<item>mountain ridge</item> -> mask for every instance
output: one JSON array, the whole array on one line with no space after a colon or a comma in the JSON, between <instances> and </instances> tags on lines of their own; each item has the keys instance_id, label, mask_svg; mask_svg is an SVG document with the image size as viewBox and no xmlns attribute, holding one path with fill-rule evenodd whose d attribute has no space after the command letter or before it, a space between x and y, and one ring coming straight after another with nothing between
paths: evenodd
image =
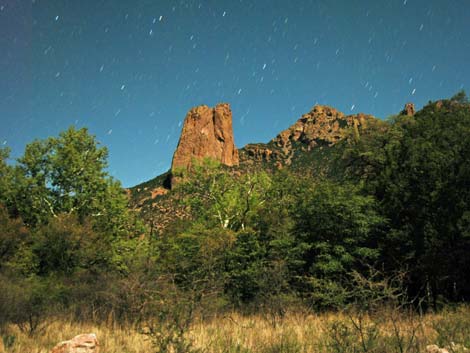
<instances>
[{"instance_id":1,"label":"mountain ridge","mask_svg":"<svg viewBox=\"0 0 470 353\"><path fill-rule=\"evenodd\" d=\"M334 147L351 133L360 134L372 123L383 121L373 116L363 113L347 115L332 107L324 105L316 105L291 125L266 143L250 143L239 149L235 146L232 123L232 112L229 103L219 103L213 108L203 105L192 107L186 115L178 145L174 153L170 170L150 180L127 189L130 200L131 207L149 214L164 214L168 222L175 211L171 201L172 190L184 176L190 174L195 161L201 162L206 158L214 160L230 170L239 173L261 170L272 172L285 168L302 173L312 173L318 177L331 176L335 171L332 154L338 152ZM415 111L413 103L407 103L400 115L414 115Z\"/></svg>"}]
</instances>

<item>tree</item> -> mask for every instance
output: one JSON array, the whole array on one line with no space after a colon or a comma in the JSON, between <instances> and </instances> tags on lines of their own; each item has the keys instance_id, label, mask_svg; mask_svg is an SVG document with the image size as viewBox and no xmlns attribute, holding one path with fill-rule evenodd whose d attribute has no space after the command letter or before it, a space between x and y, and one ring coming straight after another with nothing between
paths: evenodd
<instances>
[{"instance_id":1,"label":"tree","mask_svg":"<svg viewBox=\"0 0 470 353\"><path fill-rule=\"evenodd\" d=\"M227 282L226 289L233 302L237 305L240 305L254 300L259 295L262 288L262 278L265 271L266 253L266 249L260 241L259 234L250 230L245 230L238 233L233 248L227 253L227 274L228 278Z\"/></svg>"},{"instance_id":2,"label":"tree","mask_svg":"<svg viewBox=\"0 0 470 353\"><path fill-rule=\"evenodd\" d=\"M17 216L17 212L15 212L15 198L18 193L18 174L15 168L7 163L10 155L10 150L7 146L6 148L0 148L0 205L3 205L13 216Z\"/></svg>"},{"instance_id":3,"label":"tree","mask_svg":"<svg viewBox=\"0 0 470 353\"><path fill-rule=\"evenodd\" d=\"M379 253L377 244L381 236L380 228L386 220L377 212L377 206L373 197L361 195L360 191L355 187L350 185L339 185L323 181L313 187L310 193L305 195L299 202L296 212L294 232L298 241L306 250L303 255L304 265L299 274L305 276L310 292L309 296L313 299L315 305L329 305L338 298L331 297L332 292L341 295L341 278L353 270L361 270L364 263L372 263L378 258Z\"/></svg>"},{"instance_id":4,"label":"tree","mask_svg":"<svg viewBox=\"0 0 470 353\"><path fill-rule=\"evenodd\" d=\"M387 232L381 244L381 262L389 273L405 269L409 275L407 285L410 297L427 297L435 307L440 299L460 300L470 297L470 285L467 274L470 268L467 254L470 246L468 235L469 216L470 144L470 106L464 92L460 92L450 99L430 103L412 117L396 117L384 131L372 130L358 142L352 143L345 156L356 181L365 175L364 189L378 200L381 212L389 221Z\"/></svg>"},{"instance_id":5,"label":"tree","mask_svg":"<svg viewBox=\"0 0 470 353\"><path fill-rule=\"evenodd\" d=\"M470 284L466 273L470 268L470 263L465 255L470 249L470 242L465 232L470 208L470 196L468 182L470 178L470 105L451 99L429 104L416 114L414 123L405 126L402 140L395 154L391 156L389 163L392 167L385 177L378 183L384 192L380 198L384 209L391 221L392 230L391 234L399 234L408 239L407 246L401 253L407 254L408 258L398 258L403 264L405 260L414 271L411 271L412 289L415 294L428 295L435 306L440 295L450 299L459 300L470 297Z\"/></svg>"},{"instance_id":6,"label":"tree","mask_svg":"<svg viewBox=\"0 0 470 353\"><path fill-rule=\"evenodd\" d=\"M10 168L5 161L9 158L10 150L7 148L0 148L0 203L6 204L9 191L11 186L10 183L11 173Z\"/></svg>"},{"instance_id":7,"label":"tree","mask_svg":"<svg viewBox=\"0 0 470 353\"><path fill-rule=\"evenodd\" d=\"M29 235L28 229L23 225L21 219L11 219L5 207L0 205L0 270L3 270L3 267L8 266L10 260L14 258L22 244Z\"/></svg>"},{"instance_id":8,"label":"tree","mask_svg":"<svg viewBox=\"0 0 470 353\"><path fill-rule=\"evenodd\" d=\"M107 150L99 147L94 137L84 128L77 130L73 127L60 134L58 138L49 138L43 141L35 141L27 146L23 157L18 160L19 168L25 177L26 181L22 191L28 197L20 203L20 212L29 216L29 221L34 224L43 222L50 217L56 217L61 213L76 213L82 219L87 216L98 216L102 210L102 204L107 188L108 175L105 171L106 166Z\"/></svg>"},{"instance_id":9,"label":"tree","mask_svg":"<svg viewBox=\"0 0 470 353\"><path fill-rule=\"evenodd\" d=\"M96 273L109 270L112 264L111 243L110 236L93 230L92 225L88 222L84 224L79 223L76 215L69 215L63 214L51 220L47 225L43 225L36 229L33 235L32 253L38 264L36 267L36 275L45 276L52 274L56 274L70 276L84 270Z\"/></svg>"},{"instance_id":10,"label":"tree","mask_svg":"<svg viewBox=\"0 0 470 353\"><path fill-rule=\"evenodd\" d=\"M207 222L209 226L218 226L236 231L249 227L253 218L266 201L268 191L271 185L270 177L265 172L237 175L211 160L206 160L201 164L195 165L193 173L177 189L185 203L190 206L193 216L201 221Z\"/></svg>"},{"instance_id":11,"label":"tree","mask_svg":"<svg viewBox=\"0 0 470 353\"><path fill-rule=\"evenodd\" d=\"M20 330L27 333L31 336L43 330L47 324L46 322L49 317L57 313L63 304L64 294L64 289L62 284L49 278L43 278L36 276L30 276L26 278L3 278L0 276L0 307L2 310L2 317L0 320L5 320L18 326Z\"/></svg>"},{"instance_id":12,"label":"tree","mask_svg":"<svg viewBox=\"0 0 470 353\"><path fill-rule=\"evenodd\" d=\"M75 214L82 223L89 217L95 220L94 225L115 235L124 234L136 225L127 207L127 199L120 183L110 177L106 170L108 153L106 148L100 147L94 136L89 134L87 128L77 129L71 127L67 131L60 133L58 137L52 137L45 140L37 140L27 145L23 156L18 159L18 165L15 169L15 190L14 205L17 212L28 225L35 226L47 223L50 219L59 217L60 214Z\"/></svg>"},{"instance_id":13,"label":"tree","mask_svg":"<svg viewBox=\"0 0 470 353\"><path fill-rule=\"evenodd\" d=\"M182 303L186 300L190 301L191 306L197 307L201 315L207 309L213 312L220 306L225 304L223 298L227 275L225 266L229 249L233 246L234 235L231 230L218 227L209 230L205 224L195 223L192 227L179 234L169 234L160 239L156 247L158 258L156 262L156 276L166 279L167 284L172 282L179 292L178 297Z\"/></svg>"},{"instance_id":14,"label":"tree","mask_svg":"<svg viewBox=\"0 0 470 353\"><path fill-rule=\"evenodd\" d=\"M467 104L469 103L469 99L465 91L463 89L449 99L452 101L454 101L461 104Z\"/></svg>"}]
</instances>

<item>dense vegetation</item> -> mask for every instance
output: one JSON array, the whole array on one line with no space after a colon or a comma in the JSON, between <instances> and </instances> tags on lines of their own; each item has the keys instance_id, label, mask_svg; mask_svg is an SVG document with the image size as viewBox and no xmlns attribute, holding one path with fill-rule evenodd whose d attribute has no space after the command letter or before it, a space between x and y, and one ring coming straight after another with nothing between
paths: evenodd
<instances>
[{"instance_id":1,"label":"dense vegetation","mask_svg":"<svg viewBox=\"0 0 470 353\"><path fill-rule=\"evenodd\" d=\"M446 304L468 302L470 297L470 153L470 103L463 92L450 99L428 104L413 117L399 116L372 125L359 134L355 130L342 142L334 164L343 166L336 178L321 178L292 171L237 173L208 161L195 168L191 176L170 192L189 217L176 220L161 232L146 226L127 206L128 200L119 183L106 173L107 152L86 129L69 129L55 138L32 142L15 164L8 164L8 149L0 150L0 327L13 323L29 334L37 332L48 318L66 314L77 320L107 320L111 316L118 321L150 325L149 335L161 345L155 329L176 332L166 343L174 345L195 314L204 317L231 310L269 315L275 323L290 308L312 311L359 309L369 313L385 305L416 310L438 310Z\"/></svg>"}]
</instances>

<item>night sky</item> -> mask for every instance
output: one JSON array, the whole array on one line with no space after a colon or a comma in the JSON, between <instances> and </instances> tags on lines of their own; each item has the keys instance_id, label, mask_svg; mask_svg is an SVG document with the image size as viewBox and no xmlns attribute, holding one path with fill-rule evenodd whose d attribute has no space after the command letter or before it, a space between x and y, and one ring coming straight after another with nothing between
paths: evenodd
<instances>
[{"instance_id":1,"label":"night sky","mask_svg":"<svg viewBox=\"0 0 470 353\"><path fill-rule=\"evenodd\" d=\"M253 0L175 1L151 0L0 0L0 144L11 147L13 158L22 155L26 144L35 139L56 135L70 126L87 127L110 152L109 171L127 187L155 177L169 168L186 112L195 105L229 102L233 109L235 141L239 148L250 142L266 142L294 122L317 103L331 105L346 113L366 112L382 118L398 112L410 100L419 108L428 101L451 96L461 89L470 90L470 0L325 0L321 1Z\"/></svg>"}]
</instances>

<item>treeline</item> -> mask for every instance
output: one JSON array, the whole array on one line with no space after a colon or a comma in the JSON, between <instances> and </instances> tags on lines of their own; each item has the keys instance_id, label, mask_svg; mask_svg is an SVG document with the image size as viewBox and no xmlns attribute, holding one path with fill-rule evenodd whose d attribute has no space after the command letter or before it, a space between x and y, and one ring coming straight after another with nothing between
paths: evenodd
<instances>
[{"instance_id":1,"label":"treeline","mask_svg":"<svg viewBox=\"0 0 470 353\"><path fill-rule=\"evenodd\" d=\"M6 163L9 155L8 149L1 150L0 173L0 324L15 323L25 331L36 332L48 316L74 312L80 318L104 318L112 311L119 307L119 295L125 295L125 291L120 289L115 291L113 287L129 274L139 247L145 247L146 241L139 242L138 237L145 234L145 228L140 220L129 211L127 198L120 184L107 174L107 152L86 129L71 128L57 137L34 141L26 146L24 155L12 165Z\"/></svg>"},{"instance_id":2,"label":"treeline","mask_svg":"<svg viewBox=\"0 0 470 353\"><path fill-rule=\"evenodd\" d=\"M175 207L183 208L188 217L176 221L159 233L146 225L127 207L127 198L120 185L106 173L107 153L85 129L70 129L57 137L31 143L14 165L7 164L8 150L2 150L0 165L0 323L14 323L32 332L40 328L42 320L49 315L67 314L83 320L105 320L110 318L134 322L154 317L166 318L196 312L203 316L230 309L283 315L286 309L296 307L311 310L335 310L354 303L397 301L425 309L437 309L447 303L468 302L470 295L470 105L463 92L450 99L428 104L413 117L401 116L378 122L359 133L353 130L336 149L336 163L343 166L341 174L327 180L282 170L275 173L239 173L207 161L198 167L171 192Z\"/></svg>"}]
</instances>

